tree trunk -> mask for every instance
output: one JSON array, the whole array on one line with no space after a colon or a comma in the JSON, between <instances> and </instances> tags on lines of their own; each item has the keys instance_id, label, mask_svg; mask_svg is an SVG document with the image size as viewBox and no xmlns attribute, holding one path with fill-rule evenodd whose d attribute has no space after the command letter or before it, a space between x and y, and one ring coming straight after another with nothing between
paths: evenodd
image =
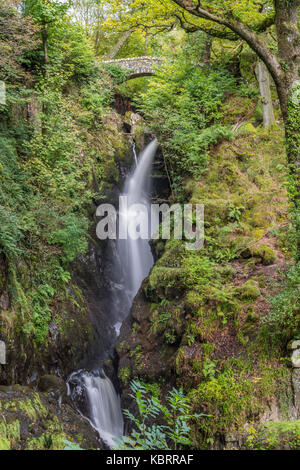
<instances>
[{"instance_id":1,"label":"tree trunk","mask_svg":"<svg viewBox=\"0 0 300 470\"><path fill-rule=\"evenodd\" d=\"M210 63L211 57L212 39L210 36L206 35L201 59L203 63L208 64Z\"/></svg>"},{"instance_id":2,"label":"tree trunk","mask_svg":"<svg viewBox=\"0 0 300 470\"><path fill-rule=\"evenodd\" d=\"M44 64L47 65L49 60L48 53L48 37L47 26L44 24L41 31L42 37L43 48L44 56Z\"/></svg>"},{"instance_id":3,"label":"tree trunk","mask_svg":"<svg viewBox=\"0 0 300 470\"><path fill-rule=\"evenodd\" d=\"M261 97L263 113L263 123L265 128L270 127L275 121L271 94L270 81L270 77L267 69L264 63L259 59L258 66L258 78L259 86Z\"/></svg>"},{"instance_id":4,"label":"tree trunk","mask_svg":"<svg viewBox=\"0 0 300 470\"><path fill-rule=\"evenodd\" d=\"M289 102L287 114L285 118L285 131L286 145L289 173L289 183L288 187L289 195L293 205L291 215L296 231L297 260L300 260L300 131L299 127L300 119L300 87L299 84L297 89L290 88Z\"/></svg>"},{"instance_id":5,"label":"tree trunk","mask_svg":"<svg viewBox=\"0 0 300 470\"><path fill-rule=\"evenodd\" d=\"M144 51L144 55L147 56L148 48L148 34L146 31L145 38Z\"/></svg>"},{"instance_id":6,"label":"tree trunk","mask_svg":"<svg viewBox=\"0 0 300 470\"><path fill-rule=\"evenodd\" d=\"M99 26L97 26L96 35L95 33L94 48L95 54L97 55L99 54L100 44L100 30Z\"/></svg>"},{"instance_id":7,"label":"tree trunk","mask_svg":"<svg viewBox=\"0 0 300 470\"><path fill-rule=\"evenodd\" d=\"M296 228L296 233L298 252L298 260L300 257L300 131L299 127L300 119L300 83L299 79L300 59L300 38L298 26L298 9L300 4L300 0L274 0L276 11L275 23L278 41L278 54L281 60L282 68L284 72L284 77L278 91L285 127L285 131L287 154L290 176L289 192L293 205L292 217Z\"/></svg>"},{"instance_id":8,"label":"tree trunk","mask_svg":"<svg viewBox=\"0 0 300 470\"><path fill-rule=\"evenodd\" d=\"M299 79L300 57L300 37L298 27L298 8L300 4L300 0L274 0L276 12L275 21L278 45L278 54L281 61L281 67L284 72L284 79L282 85L283 90L279 90L279 98L281 101L281 106L284 120L287 118L288 109L290 94L294 85Z\"/></svg>"},{"instance_id":9,"label":"tree trunk","mask_svg":"<svg viewBox=\"0 0 300 470\"><path fill-rule=\"evenodd\" d=\"M117 54L123 45L132 33L131 29L123 33L119 39L116 45L109 51L105 57L106 60L109 60L114 58Z\"/></svg>"}]
</instances>

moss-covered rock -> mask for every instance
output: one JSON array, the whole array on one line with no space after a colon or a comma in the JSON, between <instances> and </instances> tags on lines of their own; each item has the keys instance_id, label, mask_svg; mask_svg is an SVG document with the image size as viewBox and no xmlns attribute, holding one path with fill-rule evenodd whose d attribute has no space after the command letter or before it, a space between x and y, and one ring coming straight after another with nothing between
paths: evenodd
<instances>
[{"instance_id":1,"label":"moss-covered rock","mask_svg":"<svg viewBox=\"0 0 300 470\"><path fill-rule=\"evenodd\" d=\"M238 290L239 293L241 298L247 300L255 300L260 294L259 282L253 280L249 280L243 284Z\"/></svg>"},{"instance_id":2,"label":"moss-covered rock","mask_svg":"<svg viewBox=\"0 0 300 470\"><path fill-rule=\"evenodd\" d=\"M147 297L153 301L159 301L164 298L171 299L175 299L180 297L182 293L184 288L182 280L183 273L180 268L167 267L155 266L151 272L148 280L144 288L144 291Z\"/></svg>"},{"instance_id":3,"label":"moss-covered rock","mask_svg":"<svg viewBox=\"0 0 300 470\"><path fill-rule=\"evenodd\" d=\"M295 420L293 421L281 421L269 422L256 427L252 425L247 431L248 436L246 443L246 448L254 450L300 450L300 420Z\"/></svg>"},{"instance_id":4,"label":"moss-covered rock","mask_svg":"<svg viewBox=\"0 0 300 470\"><path fill-rule=\"evenodd\" d=\"M63 450L65 446L64 440L78 443L82 448L99 448L96 434L85 420L84 420L68 405L63 402L59 408L57 399L53 398L53 394L38 393L27 387L18 386L4 387L2 385L0 392L0 449L4 450L8 449L17 450L25 449L32 450Z\"/></svg>"},{"instance_id":5,"label":"moss-covered rock","mask_svg":"<svg viewBox=\"0 0 300 470\"><path fill-rule=\"evenodd\" d=\"M273 265L277 258L277 256L274 250L269 245L263 244L259 244L259 245L252 249L252 256L260 259L263 265Z\"/></svg>"},{"instance_id":6,"label":"moss-covered rock","mask_svg":"<svg viewBox=\"0 0 300 470\"><path fill-rule=\"evenodd\" d=\"M252 123L248 122L247 122L240 126L238 130L238 134L242 136L247 136L252 134L256 134L256 130Z\"/></svg>"}]
</instances>

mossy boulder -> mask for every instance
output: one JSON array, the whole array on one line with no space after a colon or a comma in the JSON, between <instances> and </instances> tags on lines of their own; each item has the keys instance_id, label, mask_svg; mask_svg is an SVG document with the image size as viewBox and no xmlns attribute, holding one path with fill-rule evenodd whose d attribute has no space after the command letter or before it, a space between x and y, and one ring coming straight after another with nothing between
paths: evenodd
<instances>
[{"instance_id":1,"label":"mossy boulder","mask_svg":"<svg viewBox=\"0 0 300 470\"><path fill-rule=\"evenodd\" d=\"M28 387L16 386L0 388L0 450L63 450L65 446L64 440L77 443L83 448L87 449L99 447L98 439L96 434L87 422L78 415L69 405L62 403L60 408L56 399L50 393L37 393Z\"/></svg>"},{"instance_id":2,"label":"mossy boulder","mask_svg":"<svg viewBox=\"0 0 300 470\"><path fill-rule=\"evenodd\" d=\"M182 294L184 289L183 274L182 269L178 268L162 267L156 266L152 271L146 284L144 288L144 291L147 298L153 301L159 301L163 299L172 299L179 298Z\"/></svg>"},{"instance_id":3,"label":"mossy boulder","mask_svg":"<svg viewBox=\"0 0 300 470\"><path fill-rule=\"evenodd\" d=\"M238 292L242 300L255 300L260 294L259 282L252 280L247 280L243 285L239 287Z\"/></svg>"},{"instance_id":4,"label":"mossy boulder","mask_svg":"<svg viewBox=\"0 0 300 470\"><path fill-rule=\"evenodd\" d=\"M246 447L252 450L300 450L300 420L295 420L293 421L278 421L266 423L256 428L252 426L248 431L248 435Z\"/></svg>"},{"instance_id":5,"label":"mossy boulder","mask_svg":"<svg viewBox=\"0 0 300 470\"><path fill-rule=\"evenodd\" d=\"M238 134L241 136L247 136L252 134L256 134L256 130L252 123L248 122L247 122L241 126L238 130Z\"/></svg>"},{"instance_id":6,"label":"mossy boulder","mask_svg":"<svg viewBox=\"0 0 300 470\"><path fill-rule=\"evenodd\" d=\"M60 378L54 375L52 375L48 374L40 377L38 385L40 391L45 392L56 390L63 392L66 388L65 382Z\"/></svg>"},{"instance_id":7,"label":"mossy boulder","mask_svg":"<svg viewBox=\"0 0 300 470\"><path fill-rule=\"evenodd\" d=\"M45 392L50 394L58 400L63 400L63 402L67 402L69 401L69 397L67 395L67 389L65 381L57 376L48 374L48 375L41 376L38 383L38 388L41 392Z\"/></svg>"},{"instance_id":8,"label":"mossy boulder","mask_svg":"<svg viewBox=\"0 0 300 470\"><path fill-rule=\"evenodd\" d=\"M271 265L275 263L277 259L277 257L276 253L272 247L266 244L260 243L262 244L257 244L251 247L248 246L241 250L241 256L244 258L254 258L254 262L257 263L261 263L266 266Z\"/></svg>"},{"instance_id":9,"label":"mossy boulder","mask_svg":"<svg viewBox=\"0 0 300 470\"><path fill-rule=\"evenodd\" d=\"M277 258L277 256L274 250L269 245L265 244L261 244L254 248L252 252L252 256L260 259L262 264L265 265L270 265L274 264Z\"/></svg>"}]
</instances>

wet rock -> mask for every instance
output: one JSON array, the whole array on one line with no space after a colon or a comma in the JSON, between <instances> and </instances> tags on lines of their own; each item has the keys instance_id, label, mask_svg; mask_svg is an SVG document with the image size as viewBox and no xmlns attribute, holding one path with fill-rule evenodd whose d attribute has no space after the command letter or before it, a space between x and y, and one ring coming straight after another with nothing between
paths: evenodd
<instances>
[{"instance_id":1,"label":"wet rock","mask_svg":"<svg viewBox=\"0 0 300 470\"><path fill-rule=\"evenodd\" d=\"M94 449L99 448L99 443L97 434L91 427L86 420L82 419L69 405L64 404L58 407L56 402L47 394L34 392L30 387L25 387L18 385L13 386L1 386L0 391L1 416L0 437L0 450L63 450L66 446L65 441L70 441L77 444L84 449ZM49 385L54 382L48 378L43 381Z\"/></svg>"},{"instance_id":2,"label":"wet rock","mask_svg":"<svg viewBox=\"0 0 300 470\"><path fill-rule=\"evenodd\" d=\"M138 114L130 111L125 114L124 122L129 126L131 135L134 140L135 141L138 152L142 151L145 146L145 122L141 115Z\"/></svg>"},{"instance_id":3,"label":"wet rock","mask_svg":"<svg viewBox=\"0 0 300 470\"><path fill-rule=\"evenodd\" d=\"M68 401L67 392L67 387L65 381L60 378L54 375L45 375L41 376L38 382L38 390L49 394L53 397L59 402L64 402Z\"/></svg>"}]
</instances>

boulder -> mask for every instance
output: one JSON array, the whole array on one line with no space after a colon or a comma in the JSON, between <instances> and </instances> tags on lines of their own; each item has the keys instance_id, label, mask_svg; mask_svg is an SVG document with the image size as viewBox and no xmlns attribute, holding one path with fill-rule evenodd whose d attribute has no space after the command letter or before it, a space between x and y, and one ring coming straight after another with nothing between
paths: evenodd
<instances>
[{"instance_id":1,"label":"boulder","mask_svg":"<svg viewBox=\"0 0 300 470\"><path fill-rule=\"evenodd\" d=\"M38 390L45 393L49 394L54 397L54 398L63 402L68 402L67 392L67 388L66 384L64 380L54 375L44 375L39 378L38 384Z\"/></svg>"},{"instance_id":2,"label":"boulder","mask_svg":"<svg viewBox=\"0 0 300 470\"><path fill-rule=\"evenodd\" d=\"M300 348L298 349L293 350L292 356L291 357L292 367L296 368L300 368Z\"/></svg>"},{"instance_id":3,"label":"boulder","mask_svg":"<svg viewBox=\"0 0 300 470\"><path fill-rule=\"evenodd\" d=\"M291 350L300 349L300 340L292 340L288 343L287 348L289 350Z\"/></svg>"},{"instance_id":4,"label":"boulder","mask_svg":"<svg viewBox=\"0 0 300 470\"><path fill-rule=\"evenodd\" d=\"M251 279L247 281L239 288L239 293L242 299L249 299L255 300L260 294L259 283L256 281Z\"/></svg>"},{"instance_id":5,"label":"boulder","mask_svg":"<svg viewBox=\"0 0 300 470\"><path fill-rule=\"evenodd\" d=\"M0 341L0 364L5 365L6 363L6 345L4 341Z\"/></svg>"}]
</instances>

